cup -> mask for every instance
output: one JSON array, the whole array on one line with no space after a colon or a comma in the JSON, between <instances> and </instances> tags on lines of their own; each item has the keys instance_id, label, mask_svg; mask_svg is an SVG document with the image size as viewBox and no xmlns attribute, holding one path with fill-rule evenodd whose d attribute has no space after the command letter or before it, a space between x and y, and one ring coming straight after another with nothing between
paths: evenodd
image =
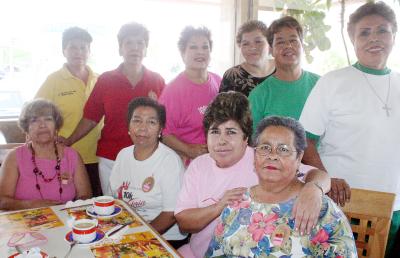
<instances>
[{"instance_id":1,"label":"cup","mask_svg":"<svg viewBox=\"0 0 400 258\"><path fill-rule=\"evenodd\" d=\"M97 215L104 216L109 215L113 213L115 208L114 203L114 198L110 196L99 196L94 199L94 206L93 204L94 211Z\"/></svg>"},{"instance_id":2,"label":"cup","mask_svg":"<svg viewBox=\"0 0 400 258\"><path fill-rule=\"evenodd\" d=\"M98 222L96 221L98 220L83 219L79 219L74 222L72 228L72 232L73 240L78 242L81 243L89 243L95 240L96 236L96 231Z\"/></svg>"}]
</instances>

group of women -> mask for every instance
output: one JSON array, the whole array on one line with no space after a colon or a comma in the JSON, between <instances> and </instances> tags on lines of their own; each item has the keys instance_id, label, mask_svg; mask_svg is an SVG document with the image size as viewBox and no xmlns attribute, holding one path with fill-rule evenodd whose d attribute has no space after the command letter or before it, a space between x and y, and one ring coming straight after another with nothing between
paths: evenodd
<instances>
[{"instance_id":1,"label":"group of women","mask_svg":"<svg viewBox=\"0 0 400 258\"><path fill-rule=\"evenodd\" d=\"M27 104L20 115L20 126L27 136L27 144L11 152L3 163L0 178L0 209L23 209L58 204L74 199L83 199L104 193L123 200L135 209L177 249L185 257L241 256L246 257L273 256L357 257L354 240L347 220L335 203L324 195L333 186L328 196L341 205L350 198L348 186L397 193L388 248L389 258L400 226L400 177L394 148L400 141L395 129L399 124L400 75L385 67L397 30L395 14L385 3L362 4L350 17L348 32L354 46L358 62L351 66L320 77L301 68L303 34L301 25L291 16L275 20L268 29L261 21L250 21L242 25L237 36L237 42L245 61L227 71L222 78L207 70L212 48L211 34L207 28L185 27L177 44L186 69L166 86L162 77L142 66L149 40L148 31L142 24L132 23L122 26L118 34L119 50L124 62L115 70L96 76L86 64L92 39L86 31L75 27L63 33L63 52L67 62L60 70L50 75L37 94L38 99ZM274 58L274 64L267 60L268 50ZM94 150L100 129L101 133L97 146L96 161ZM187 233L191 233L190 242L185 245ZM306 127L307 134L297 119ZM328 171L332 179L322 170Z\"/></svg>"}]
</instances>

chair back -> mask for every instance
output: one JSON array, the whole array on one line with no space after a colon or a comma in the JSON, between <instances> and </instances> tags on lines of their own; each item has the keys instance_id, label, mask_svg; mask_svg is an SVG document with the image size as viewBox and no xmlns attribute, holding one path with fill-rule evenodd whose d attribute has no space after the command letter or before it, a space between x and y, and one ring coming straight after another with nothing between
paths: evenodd
<instances>
[{"instance_id":1,"label":"chair back","mask_svg":"<svg viewBox=\"0 0 400 258\"><path fill-rule=\"evenodd\" d=\"M358 257L383 258L385 253L391 221L395 196L395 194L391 193L373 191L361 189L351 188L351 201L341 208L349 220L354 236L358 253Z\"/></svg>"},{"instance_id":2,"label":"chair back","mask_svg":"<svg viewBox=\"0 0 400 258\"><path fill-rule=\"evenodd\" d=\"M25 143L9 143L5 144L0 144L0 167L8 153L9 152L13 149L20 146L24 144Z\"/></svg>"}]
</instances>

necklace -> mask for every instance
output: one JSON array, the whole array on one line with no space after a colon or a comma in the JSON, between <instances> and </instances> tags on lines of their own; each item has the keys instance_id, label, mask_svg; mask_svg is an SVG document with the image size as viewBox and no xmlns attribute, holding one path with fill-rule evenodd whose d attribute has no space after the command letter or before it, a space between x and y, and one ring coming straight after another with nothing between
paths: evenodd
<instances>
[{"instance_id":1,"label":"necklace","mask_svg":"<svg viewBox=\"0 0 400 258\"><path fill-rule=\"evenodd\" d=\"M388 106L389 95L390 97L391 82L390 73L389 75L388 88L386 96L386 100L384 102L383 100L378 94L373 86L368 79L364 72L361 72L367 82L367 84L371 90L374 94L379 100L383 105L382 110L383 108L386 112L387 117L391 116L390 115L389 111L392 109Z\"/></svg>"},{"instance_id":2,"label":"necklace","mask_svg":"<svg viewBox=\"0 0 400 258\"><path fill-rule=\"evenodd\" d=\"M39 175L42 178L45 183L49 183L51 182L57 177L59 183L59 187L60 201L61 199L62 192L63 190L61 184L61 178L60 167L61 159L60 159L56 143L54 143L55 152L56 158L56 163L55 170L56 172L54 176L50 178L46 178L41 170L39 170L36 162L35 155L35 151L31 143L30 145L29 145L32 152L32 157L31 159L34 166L33 173L35 174L36 188L38 190L40 195L42 199L44 199L41 190L38 179Z\"/></svg>"}]
</instances>

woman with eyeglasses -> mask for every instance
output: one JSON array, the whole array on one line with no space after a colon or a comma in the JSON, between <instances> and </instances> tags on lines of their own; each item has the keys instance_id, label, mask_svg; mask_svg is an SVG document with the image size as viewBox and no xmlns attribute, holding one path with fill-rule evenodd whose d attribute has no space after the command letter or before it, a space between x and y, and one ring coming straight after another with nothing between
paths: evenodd
<instances>
[{"instance_id":1,"label":"woman with eyeglasses","mask_svg":"<svg viewBox=\"0 0 400 258\"><path fill-rule=\"evenodd\" d=\"M79 154L73 149L57 143L57 134L63 123L63 119L61 113L55 104L49 101L41 99L37 99L26 104L22 110L19 119L19 127L26 133L27 143L11 151L7 156L4 162L1 166L0 179L0 210L14 210L34 208L59 204L76 199L84 199L91 198L92 194L89 179L83 162Z\"/></svg>"},{"instance_id":2,"label":"woman with eyeglasses","mask_svg":"<svg viewBox=\"0 0 400 258\"><path fill-rule=\"evenodd\" d=\"M248 187L257 184L258 180L253 168L254 150L248 146L248 140L252 132L252 122L247 97L241 93L231 91L218 94L216 98L208 107L205 113L203 124L206 134L209 153L203 155L192 161L184 175L183 185L176 204L175 216L182 232L193 233L189 243L178 250L184 258L195 257L199 258L204 256L216 225L219 221L219 215L226 206L240 200ZM293 208L294 227L300 232L309 232L316 221L320 210L322 192L329 190L329 177L324 171L316 170L311 167L298 165L300 172L308 172L306 179L307 183L299 193L296 205Z\"/></svg>"},{"instance_id":3,"label":"woman with eyeglasses","mask_svg":"<svg viewBox=\"0 0 400 258\"><path fill-rule=\"evenodd\" d=\"M299 122L291 118L277 117L270 117L261 121L256 131L255 138L256 148L255 146L254 165L258 180L258 184L247 189L241 198L231 202L222 212L221 221L217 224L211 241L205 257L326 257L344 257L348 258L357 257L357 252L351 228L346 217L330 198L323 194L322 201L322 208L316 224L308 234L300 234L295 229L295 223L292 217L292 209L294 204L305 186L296 176L306 145L306 139L304 130Z\"/></svg>"}]
</instances>

